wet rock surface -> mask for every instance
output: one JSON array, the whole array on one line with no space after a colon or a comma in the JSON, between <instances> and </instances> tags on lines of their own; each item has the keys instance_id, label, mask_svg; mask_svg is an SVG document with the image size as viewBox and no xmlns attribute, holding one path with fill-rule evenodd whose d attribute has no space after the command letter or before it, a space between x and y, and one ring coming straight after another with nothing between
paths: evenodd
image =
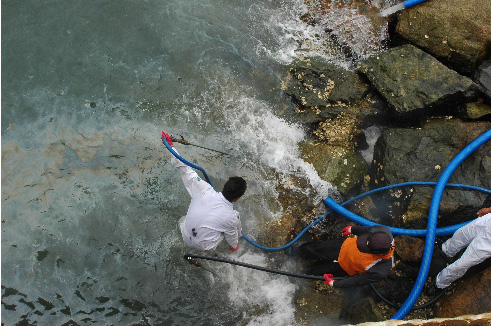
<instances>
[{"instance_id":1,"label":"wet rock surface","mask_svg":"<svg viewBox=\"0 0 491 326\"><path fill-rule=\"evenodd\" d=\"M400 120L415 119L444 114L454 114L458 106L476 98L478 89L471 79L460 75L445 66L429 54L412 45L404 45L370 57L359 65L358 70L365 75L393 110L392 117Z\"/></svg>"},{"instance_id":2,"label":"wet rock surface","mask_svg":"<svg viewBox=\"0 0 491 326\"><path fill-rule=\"evenodd\" d=\"M489 299L489 293L491 293L491 268L486 268L486 269L470 277L464 282L459 283L435 305L435 312L437 316L441 316L456 317L467 314L478 314L484 311L491 311L491 302ZM488 258L488 262L483 263L483 267L491 265Z\"/></svg>"},{"instance_id":3,"label":"wet rock surface","mask_svg":"<svg viewBox=\"0 0 491 326\"><path fill-rule=\"evenodd\" d=\"M438 118L426 121L421 128L389 128L384 131L376 144L373 162L371 167L373 187L377 187L411 181L437 181L442 172L453 158L470 142L491 128L491 122L464 122L458 119ZM452 175L449 181L451 183L472 185L488 189L491 189L491 161L491 145L485 144L475 151L470 159L464 161ZM401 210L409 205L411 209L398 224L402 225L417 218L423 218L427 216L431 195L434 188L422 187L416 189L408 188L401 190L400 203ZM440 213L444 215L452 215L458 210L475 209L482 206L487 197L483 193L467 191L451 190L446 193L441 202ZM457 222L455 216L451 222Z\"/></svg>"},{"instance_id":4,"label":"wet rock surface","mask_svg":"<svg viewBox=\"0 0 491 326\"><path fill-rule=\"evenodd\" d=\"M407 40L437 57L444 63L462 74L470 76L480 64L491 55L491 27L489 23L491 15L491 3L487 0L471 0L467 1L453 0L446 1L428 1L420 5L409 8L401 13L397 23L396 32Z\"/></svg>"},{"instance_id":5,"label":"wet rock surface","mask_svg":"<svg viewBox=\"0 0 491 326\"><path fill-rule=\"evenodd\" d=\"M449 163L466 145L491 128L491 80L489 76L490 45L489 21L491 6L490 1L474 0L464 3L451 0L447 2L428 2L388 18L394 40L392 48L363 59L352 72L315 58L302 57L287 68L283 89L297 107L297 121L305 126L310 137L299 145L303 159L313 165L320 177L335 185L345 200L369 190L408 181L437 181ZM406 325L488 325L491 319L489 315L477 315L489 311L489 260L473 268L434 304L425 305L435 297L430 289L438 272L457 258L447 258L439 248L449 236L437 238L427 280L416 304L424 307L410 311L405 319L419 319ZM330 317L338 318L337 324L382 320L384 325L397 321L388 321L411 292L419 271L424 248L424 239L396 235L396 265L386 279L373 285L378 294L369 286L357 289L335 290L341 303ZM364 198L346 206L351 211L378 223L405 228L425 228L433 187L414 186L391 190ZM447 187L443 197L438 218L438 227L446 226L474 219L479 208L491 206L491 196L484 193ZM451 176L449 182L491 189L491 143L487 142L467 157ZM308 300L310 296L318 298L324 286L321 282L312 282L312 288L301 291L296 299L305 324L316 321L319 305ZM336 214L329 214L310 235L319 239L339 238L341 228L354 223ZM303 19L314 25L330 17L329 11L338 10L338 1L305 1L310 11ZM364 128L375 125L382 131L374 147L373 159L363 161L361 152L367 145ZM340 44L348 58L361 58L356 49L348 40L341 40L327 28L325 38ZM448 319L468 314L477 314L474 318ZM424 320L439 317L447 318L428 323ZM361 6L354 1L346 6ZM395 305L390 306L381 297Z\"/></svg>"}]
</instances>

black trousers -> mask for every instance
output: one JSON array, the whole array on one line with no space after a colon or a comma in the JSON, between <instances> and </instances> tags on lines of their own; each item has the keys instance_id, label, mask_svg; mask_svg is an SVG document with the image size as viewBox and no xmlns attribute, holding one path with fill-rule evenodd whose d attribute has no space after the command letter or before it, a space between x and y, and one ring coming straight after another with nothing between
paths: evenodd
<instances>
[{"instance_id":1,"label":"black trousers","mask_svg":"<svg viewBox=\"0 0 491 326\"><path fill-rule=\"evenodd\" d=\"M319 260L304 270L304 273L311 275L317 275L332 274L337 277L348 276L349 274L344 271L337 261L342 244L347 239L343 238L324 241L315 241L303 244L300 248L300 256L305 259L314 259Z\"/></svg>"}]
</instances>

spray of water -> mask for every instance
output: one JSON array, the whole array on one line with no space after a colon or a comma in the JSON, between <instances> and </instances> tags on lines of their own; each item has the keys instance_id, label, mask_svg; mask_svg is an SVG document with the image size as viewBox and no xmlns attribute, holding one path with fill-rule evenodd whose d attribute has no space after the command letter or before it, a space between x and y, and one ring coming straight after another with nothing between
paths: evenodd
<instances>
[{"instance_id":1,"label":"spray of water","mask_svg":"<svg viewBox=\"0 0 491 326\"><path fill-rule=\"evenodd\" d=\"M340 57L321 36L324 26L309 26L298 18L306 10L302 0L269 3L266 9L255 4L241 8L235 3L222 9L207 1L175 1L119 2L100 7L82 3L72 9L66 1L62 16L46 21L38 19L59 12L51 11L57 2L26 9L21 2L9 7L7 41L11 50L5 57L9 73L19 77L7 80L2 98L2 128L2 153L2 283L4 287L2 317L6 324L27 323L53 325L73 322L99 324L134 324L145 320L152 324L195 324L199 321L210 324L233 320L237 316L247 315L255 325L294 323L294 284L286 278L231 268L223 271L225 280L218 280L183 261L182 256L187 250L180 238L177 222L186 212L189 198L160 141L161 130L177 135L183 134L189 141L232 153L229 158L197 148L178 148L188 160L203 166L219 188L232 173L247 176L249 192L236 204L248 232L261 221L276 218L271 202L275 199L273 172L281 175L293 173L308 180L322 199L333 191L332 186L320 179L312 166L302 161L295 145L305 136L302 128L274 115L272 108L281 96L279 89L280 64L289 63L300 52L318 53L334 60ZM250 263L267 264L266 255L243 245L241 259ZM261 307L261 313L248 313L252 305ZM218 250L219 255L229 254L226 247Z\"/></svg>"}]
</instances>

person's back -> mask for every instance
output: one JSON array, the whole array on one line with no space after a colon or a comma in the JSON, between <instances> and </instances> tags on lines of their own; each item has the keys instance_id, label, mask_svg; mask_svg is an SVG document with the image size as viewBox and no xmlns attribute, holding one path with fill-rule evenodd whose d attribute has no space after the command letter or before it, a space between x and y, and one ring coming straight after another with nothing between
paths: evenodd
<instances>
[{"instance_id":1,"label":"person's back","mask_svg":"<svg viewBox=\"0 0 491 326\"><path fill-rule=\"evenodd\" d=\"M225 238L232 251L238 250L238 240L241 234L241 225L238 211L233 210L233 203L237 200L244 194L247 187L246 181L240 177L230 177L224 186L222 192L218 192L208 183L199 177L193 169L172 155L171 160L172 165L178 168L184 185L191 197L191 202L187 214L179 222L180 227L183 238L187 246L202 250L212 250L216 248L221 241ZM172 141L168 134L163 133L168 143L172 146Z\"/></svg>"},{"instance_id":2,"label":"person's back","mask_svg":"<svg viewBox=\"0 0 491 326\"><path fill-rule=\"evenodd\" d=\"M184 223L181 227L181 232L184 227L183 236L191 237L195 239L189 239L193 247L203 250L212 250L225 238L231 248L236 248L238 243L237 240L240 235L240 221L239 214L233 208L233 204L229 201L220 193L213 190L206 193L201 197L193 198L189 207Z\"/></svg>"}]
</instances>

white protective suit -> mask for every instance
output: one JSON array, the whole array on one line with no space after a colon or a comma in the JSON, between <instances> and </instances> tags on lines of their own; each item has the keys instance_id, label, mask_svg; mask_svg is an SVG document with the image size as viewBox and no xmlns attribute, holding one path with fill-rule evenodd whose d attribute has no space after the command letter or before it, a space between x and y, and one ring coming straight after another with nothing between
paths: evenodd
<instances>
[{"instance_id":1,"label":"white protective suit","mask_svg":"<svg viewBox=\"0 0 491 326\"><path fill-rule=\"evenodd\" d=\"M446 288L454 281L463 276L469 268L482 262L491 256L491 213L477 218L456 231L453 236L442 245L442 250L447 256L452 257L456 255L463 248L468 247L460 258L444 269L437 275L436 282L436 287L441 288Z\"/></svg>"},{"instance_id":2,"label":"white protective suit","mask_svg":"<svg viewBox=\"0 0 491 326\"><path fill-rule=\"evenodd\" d=\"M186 216L180 219L179 223L184 242L189 247L201 250L212 250L216 248L221 241L225 238L230 247L236 248L241 232L241 224L238 212L233 209L233 204L226 199L220 192L215 191L211 185L199 177L197 173L190 167L176 158L171 153L171 162L179 171L184 184L191 197L191 202Z\"/></svg>"}]
</instances>

